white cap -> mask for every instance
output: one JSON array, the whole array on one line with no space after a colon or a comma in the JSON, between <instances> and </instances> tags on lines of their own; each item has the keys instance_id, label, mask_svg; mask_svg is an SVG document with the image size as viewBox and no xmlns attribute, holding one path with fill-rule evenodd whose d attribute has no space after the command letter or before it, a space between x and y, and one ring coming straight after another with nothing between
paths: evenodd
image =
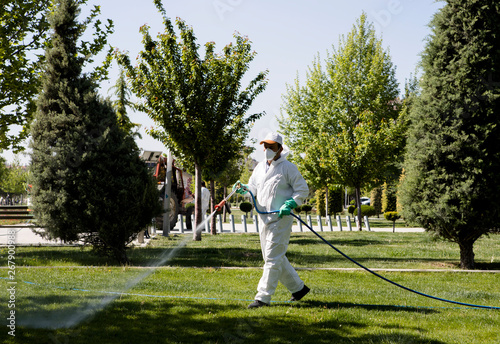
<instances>
[{"instance_id":1,"label":"white cap","mask_svg":"<svg viewBox=\"0 0 500 344\"><path fill-rule=\"evenodd\" d=\"M270 144L278 143L281 145L283 145L283 143L281 135L278 134L273 132L271 132L266 135L265 139L260 142L260 144L263 144L264 142Z\"/></svg>"}]
</instances>

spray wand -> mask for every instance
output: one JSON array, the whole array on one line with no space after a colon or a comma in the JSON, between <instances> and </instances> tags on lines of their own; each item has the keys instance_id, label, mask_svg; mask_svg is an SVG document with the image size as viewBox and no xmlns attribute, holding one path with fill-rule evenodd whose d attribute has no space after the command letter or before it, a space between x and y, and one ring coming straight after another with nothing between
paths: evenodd
<instances>
[{"instance_id":1,"label":"spray wand","mask_svg":"<svg viewBox=\"0 0 500 344\"><path fill-rule=\"evenodd\" d=\"M232 190L231 193L218 204L214 207L215 211L220 211L225 204L236 191L238 189L242 186L240 185L242 184L238 183L238 187Z\"/></svg>"}]
</instances>

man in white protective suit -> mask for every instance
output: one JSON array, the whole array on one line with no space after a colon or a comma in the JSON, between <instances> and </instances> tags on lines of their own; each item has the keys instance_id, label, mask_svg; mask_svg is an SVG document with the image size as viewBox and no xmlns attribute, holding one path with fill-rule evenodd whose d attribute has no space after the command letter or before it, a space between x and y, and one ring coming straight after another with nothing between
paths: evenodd
<instances>
[{"instance_id":1,"label":"man in white protective suit","mask_svg":"<svg viewBox=\"0 0 500 344\"><path fill-rule=\"evenodd\" d=\"M264 264L263 274L259 282L254 302L250 304L247 308L256 308L269 305L279 281L292 293L291 301L298 301L308 293L310 289L305 285L289 262L286 256L293 221L293 217L289 216L292 209L302 204L308 195L309 190L306 182L294 164L286 160L287 153L283 153L283 146L282 137L275 133L271 133L259 144L264 145L266 159L257 165L247 185L237 182L233 188L239 188L235 191L240 194L247 194L246 189L251 191L255 197L258 209L263 212L279 210L279 213L267 214L259 214L260 220L263 225L260 229L260 241Z\"/></svg>"}]
</instances>

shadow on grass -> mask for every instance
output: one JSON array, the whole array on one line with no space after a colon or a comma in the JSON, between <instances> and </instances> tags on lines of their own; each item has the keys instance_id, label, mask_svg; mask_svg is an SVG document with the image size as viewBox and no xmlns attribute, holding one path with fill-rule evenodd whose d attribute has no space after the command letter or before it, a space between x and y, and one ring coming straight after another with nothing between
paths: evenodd
<instances>
[{"instance_id":1,"label":"shadow on grass","mask_svg":"<svg viewBox=\"0 0 500 344\"><path fill-rule=\"evenodd\" d=\"M375 304L362 304L339 302L329 302L313 301L305 300L307 301L302 301L295 307L306 308L322 308L337 309L344 308L342 309L359 308L369 310L385 311L410 312L425 314L433 314L438 312L438 310L426 307L415 307L407 306Z\"/></svg>"},{"instance_id":2,"label":"shadow on grass","mask_svg":"<svg viewBox=\"0 0 500 344\"><path fill-rule=\"evenodd\" d=\"M164 265L184 267L217 267L222 266L245 267L259 267L263 265L258 236L249 236L235 246L230 236L220 236L200 242L188 242L188 245L177 251ZM68 247L39 247L35 248L18 248L16 259L19 266L26 265L30 266L59 265L101 266L119 266L116 262L105 257L96 256L90 248ZM334 267L345 266L345 258L316 238L302 234L292 236L287 256L294 266L301 267ZM332 240L332 244L361 264L373 267L379 265L390 265L395 266L399 263L406 263L411 260L414 264L425 263L433 266L443 264L454 266L459 263L455 259L415 257L407 256L402 257L392 256L374 257L358 249L352 256L349 248L385 244L387 240L370 239L342 238ZM183 237L173 237L168 239L161 238L152 240L153 245L143 248L131 248L127 253L133 266L149 266L157 264L163 255L175 249ZM500 262L477 262L477 269L484 270L500 270ZM330 252L326 254L319 254L303 252L302 247L322 245Z\"/></svg>"},{"instance_id":3,"label":"shadow on grass","mask_svg":"<svg viewBox=\"0 0 500 344\"><path fill-rule=\"evenodd\" d=\"M223 266L240 267L261 267L263 263L260 246L253 249L234 247L219 248L215 247L184 247L178 251L161 266L196 267L219 267ZM38 248L22 253L18 253L19 266L26 265L32 266L57 265L102 266L120 266L116 262L103 257L99 257L89 250L83 251L79 248ZM330 254L313 254L295 251L292 246L286 255L295 267L313 267L317 266L328 267L344 266L345 258L332 249ZM164 255L175 249L174 247L149 247L129 250L128 255L132 266L155 266ZM453 264L457 262L451 259L396 257L377 257L352 255L351 258L364 265L376 266L379 262L385 264L393 265L400 262L405 263L409 260L415 263L440 263ZM482 269L494 269L500 266L494 262L493 264L477 264Z\"/></svg>"},{"instance_id":4,"label":"shadow on grass","mask_svg":"<svg viewBox=\"0 0 500 344\"><path fill-rule=\"evenodd\" d=\"M136 301L126 300L117 300L101 311L71 328L61 329L37 329L20 326L16 332L16 340L20 343L100 343L105 342L109 344L120 343L293 343L413 343L426 343L439 344L444 343L426 337L426 331L419 328L419 334L411 334L415 329L397 325L378 324L373 322L364 322L353 317L347 318L334 312L315 320L295 314L288 314L289 307L271 307L267 309L248 310L242 303L198 302L187 300L160 300ZM332 306L343 308L359 307L359 305L337 304ZM322 302L305 307L323 307Z\"/></svg>"},{"instance_id":5,"label":"shadow on grass","mask_svg":"<svg viewBox=\"0 0 500 344\"><path fill-rule=\"evenodd\" d=\"M344 239L340 240L328 240L333 246L338 245L353 246L357 247L371 245L381 245L387 243L387 241L381 240L356 239L355 239ZM303 238L294 236L290 240L290 244L299 245L305 245L324 244L320 239L316 237L312 238Z\"/></svg>"}]
</instances>

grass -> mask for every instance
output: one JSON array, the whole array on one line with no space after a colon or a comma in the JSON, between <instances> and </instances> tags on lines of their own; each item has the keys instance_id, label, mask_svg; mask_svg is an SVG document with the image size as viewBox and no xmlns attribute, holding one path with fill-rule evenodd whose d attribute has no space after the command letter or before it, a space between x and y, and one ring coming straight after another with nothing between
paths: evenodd
<instances>
[{"instance_id":1,"label":"grass","mask_svg":"<svg viewBox=\"0 0 500 344\"><path fill-rule=\"evenodd\" d=\"M129 254L134 266L121 267L94 256L90 250L72 247L16 247L16 306L18 323L15 338L7 338L8 329L4 325L0 338L5 343L320 343L499 343L500 312L496 310L473 309L440 302L419 296L393 286L365 272L356 270L299 270L299 274L311 288L311 293L299 303L288 303L289 293L279 284L271 307L254 310L245 309L253 297L261 272L261 262L257 234L230 234L216 236L204 235L201 242L186 241L186 246L177 251L177 255L157 269L142 268L184 242L185 236L159 237L151 241L148 247L131 249ZM322 234L337 247L361 262L373 268L393 269L397 268L442 269L437 272L381 272L385 277L424 293L468 303L500 306L500 290L498 273L453 272L459 262L457 245L430 239L426 233L398 233L336 232ZM310 233L293 233L288 256L295 267L349 268L355 266L340 256ZM500 269L495 257L500 237L493 235L479 240L475 246L476 261L483 270ZM7 314L6 301L0 303L0 315ZM5 262L7 251L1 247L0 255ZM0 269L0 276L7 277L7 269ZM6 291L6 279L1 279L2 289ZM74 324L66 329L61 324ZM220 267L242 267L237 269Z\"/></svg>"}]
</instances>

